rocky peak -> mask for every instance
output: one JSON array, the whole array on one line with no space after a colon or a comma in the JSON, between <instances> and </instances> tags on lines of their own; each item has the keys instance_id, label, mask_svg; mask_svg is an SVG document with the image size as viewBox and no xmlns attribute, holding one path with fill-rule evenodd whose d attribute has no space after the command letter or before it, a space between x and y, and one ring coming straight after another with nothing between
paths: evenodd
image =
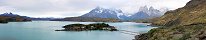
<instances>
[{"instance_id":1,"label":"rocky peak","mask_svg":"<svg viewBox=\"0 0 206 40\"><path fill-rule=\"evenodd\" d=\"M16 14L14 14L11 12L7 13L9 12L7 12L0 15L1 16L20 16Z\"/></svg>"},{"instance_id":2,"label":"rocky peak","mask_svg":"<svg viewBox=\"0 0 206 40\"><path fill-rule=\"evenodd\" d=\"M162 16L162 14L165 14L160 11L152 7L147 8L149 7L145 6L142 6L144 7L140 7L138 12L137 12L134 14L129 16L122 12L120 9L110 8L97 7L92 10L88 13L85 14L79 17L93 17L106 18L113 18L125 20L126 18L126 20L135 19L143 19L157 17Z\"/></svg>"},{"instance_id":3,"label":"rocky peak","mask_svg":"<svg viewBox=\"0 0 206 40\"><path fill-rule=\"evenodd\" d=\"M123 13L120 9L110 8L97 7L95 8L88 13L85 14L80 17L93 17L106 18L114 18L119 19L120 17L119 16L123 15Z\"/></svg>"},{"instance_id":4,"label":"rocky peak","mask_svg":"<svg viewBox=\"0 0 206 40\"><path fill-rule=\"evenodd\" d=\"M157 10L152 7L152 6L148 9L151 10Z\"/></svg>"},{"instance_id":5,"label":"rocky peak","mask_svg":"<svg viewBox=\"0 0 206 40\"><path fill-rule=\"evenodd\" d=\"M146 6L142 6L144 7L141 7L140 6L139 11L148 11L148 7Z\"/></svg>"},{"instance_id":6,"label":"rocky peak","mask_svg":"<svg viewBox=\"0 0 206 40\"><path fill-rule=\"evenodd\" d=\"M162 16L162 14L164 14L162 11L158 10L153 7L152 6L148 8L147 6L142 6L144 7L140 7L138 12L131 16L129 17L132 19L140 19L153 18Z\"/></svg>"},{"instance_id":7,"label":"rocky peak","mask_svg":"<svg viewBox=\"0 0 206 40\"><path fill-rule=\"evenodd\" d=\"M90 13L113 13L111 14L116 13L121 13L123 12L119 9L111 8L109 8L97 7L96 8L89 12Z\"/></svg>"}]
</instances>

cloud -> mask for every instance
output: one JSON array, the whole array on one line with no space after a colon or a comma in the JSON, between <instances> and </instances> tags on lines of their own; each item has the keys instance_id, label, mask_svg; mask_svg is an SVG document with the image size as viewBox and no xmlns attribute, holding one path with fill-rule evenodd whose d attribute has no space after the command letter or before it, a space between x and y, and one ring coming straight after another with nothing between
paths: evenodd
<instances>
[{"instance_id":1,"label":"cloud","mask_svg":"<svg viewBox=\"0 0 206 40\"><path fill-rule=\"evenodd\" d=\"M19 14L22 15L30 16L35 17L66 17L79 16L88 12L98 6L109 8L113 8L122 9L124 12L133 13L138 11L139 7L147 5L148 7L151 6L152 6L157 9L163 8L165 7L173 10L179 8L179 7L183 7L189 0L0 0L0 11L1 13L6 12L14 12Z\"/></svg>"}]
</instances>

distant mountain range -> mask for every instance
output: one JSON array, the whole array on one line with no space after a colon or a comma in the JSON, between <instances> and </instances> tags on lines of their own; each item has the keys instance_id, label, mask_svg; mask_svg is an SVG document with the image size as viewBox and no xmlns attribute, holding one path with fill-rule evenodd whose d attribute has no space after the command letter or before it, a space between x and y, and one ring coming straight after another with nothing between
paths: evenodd
<instances>
[{"instance_id":1,"label":"distant mountain range","mask_svg":"<svg viewBox=\"0 0 206 40\"><path fill-rule=\"evenodd\" d=\"M0 16L7 17L18 17L31 20L49 20L58 19L60 18L37 18L25 16L17 15L19 14L14 14L11 12L8 13L7 11L6 13L0 14Z\"/></svg>"},{"instance_id":2,"label":"distant mountain range","mask_svg":"<svg viewBox=\"0 0 206 40\"><path fill-rule=\"evenodd\" d=\"M32 17L22 16L16 14L10 13L12 12L8 13L0 14L0 16L9 17L18 17L16 16L23 18L33 20L45 20L60 21L83 21L87 22L85 21L96 22L116 22L123 21L134 20L138 20L150 18L160 17L161 16L167 11L168 11L168 9L164 9L160 11L160 10L155 9L152 7L148 8L147 6L142 6L144 7L140 7L139 11L138 11L135 13L131 15L129 15L126 13L125 13L121 10L120 9L108 8L97 7L92 10L89 12L81 16L77 17L73 17L59 18L36 18Z\"/></svg>"},{"instance_id":3,"label":"distant mountain range","mask_svg":"<svg viewBox=\"0 0 206 40\"><path fill-rule=\"evenodd\" d=\"M121 10L113 9L109 9L98 7L96 7L96 8L92 10L88 13L85 14L79 17L92 17L105 18L110 18L121 19L122 17L123 16L124 16L122 11Z\"/></svg>"},{"instance_id":4,"label":"distant mountain range","mask_svg":"<svg viewBox=\"0 0 206 40\"><path fill-rule=\"evenodd\" d=\"M11 12L8 13L7 11L6 13L0 14L0 16L11 17L17 17L18 16L24 18L31 18L26 16L21 16L17 14L14 14Z\"/></svg>"},{"instance_id":5,"label":"distant mountain range","mask_svg":"<svg viewBox=\"0 0 206 40\"><path fill-rule=\"evenodd\" d=\"M31 21L31 19L29 19L29 17L17 15L18 14L14 14L10 12L11 13L8 13L0 14L0 23L4 23L13 22L18 22L27 21Z\"/></svg>"},{"instance_id":6,"label":"distant mountain range","mask_svg":"<svg viewBox=\"0 0 206 40\"><path fill-rule=\"evenodd\" d=\"M168 9L163 9L163 11L158 10L153 8L154 7L147 8L147 6L143 6L145 7L140 7L139 11L130 16L126 15L125 14L127 13L123 13L122 10L118 9L112 9L114 8L110 9L99 7L97 7L89 12L90 13L87 13L79 17L91 17L106 18L113 18L123 20L132 20L143 19L150 18L159 17L163 15L167 10L168 12Z\"/></svg>"},{"instance_id":7,"label":"distant mountain range","mask_svg":"<svg viewBox=\"0 0 206 40\"><path fill-rule=\"evenodd\" d=\"M17 22L22 21L40 21L38 20L45 21L74 21L87 22L120 22L120 20L118 19L110 18L106 18L92 17L73 17L59 18L37 18L25 16L23 16L16 14L10 13L12 12L9 13L5 12L7 13L0 14L0 23L14 22L19 21Z\"/></svg>"}]
</instances>

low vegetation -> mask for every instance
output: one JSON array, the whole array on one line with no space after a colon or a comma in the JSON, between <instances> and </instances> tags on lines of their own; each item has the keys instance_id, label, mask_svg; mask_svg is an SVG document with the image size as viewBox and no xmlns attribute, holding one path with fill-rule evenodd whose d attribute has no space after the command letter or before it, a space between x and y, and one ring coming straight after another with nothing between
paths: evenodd
<instances>
[{"instance_id":1,"label":"low vegetation","mask_svg":"<svg viewBox=\"0 0 206 40\"><path fill-rule=\"evenodd\" d=\"M4 23L13 22L19 22L28 21L32 21L29 19L23 18L16 16L17 17L12 17L0 16L0 23Z\"/></svg>"},{"instance_id":2,"label":"low vegetation","mask_svg":"<svg viewBox=\"0 0 206 40\"><path fill-rule=\"evenodd\" d=\"M101 23L93 23L95 24L90 24L86 25L82 24L72 24L64 26L62 27L65 29L61 30L55 30L58 31L82 31L95 30L102 30L113 31L117 31L117 29L113 26L107 25L109 24Z\"/></svg>"}]
</instances>

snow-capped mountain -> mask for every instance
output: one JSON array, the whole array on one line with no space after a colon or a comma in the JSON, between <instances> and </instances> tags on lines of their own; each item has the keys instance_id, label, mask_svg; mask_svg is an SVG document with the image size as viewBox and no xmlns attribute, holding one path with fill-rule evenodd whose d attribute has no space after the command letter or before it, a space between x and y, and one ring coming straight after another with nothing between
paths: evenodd
<instances>
[{"instance_id":1,"label":"snow-capped mountain","mask_svg":"<svg viewBox=\"0 0 206 40\"><path fill-rule=\"evenodd\" d=\"M106 18L111 18L122 19L123 16L124 18L124 13L119 9L111 9L99 7L96 7L96 8L92 10L88 13L85 14L79 17L93 17Z\"/></svg>"},{"instance_id":2,"label":"snow-capped mountain","mask_svg":"<svg viewBox=\"0 0 206 40\"><path fill-rule=\"evenodd\" d=\"M105 18L112 18L124 20L130 20L143 19L148 18L159 17L163 15L166 11L164 10L160 10L162 11L152 8L154 7L149 7L149 8L146 6L142 6L144 7L140 7L139 11L135 13L132 15L128 15L127 13L123 13L120 9L116 9L110 8L112 9L107 8L97 7L92 10L88 13L85 14L79 17L90 17Z\"/></svg>"},{"instance_id":3,"label":"snow-capped mountain","mask_svg":"<svg viewBox=\"0 0 206 40\"><path fill-rule=\"evenodd\" d=\"M161 8L158 10L162 12L161 13L160 15L164 15L164 13L165 13L170 10L167 8Z\"/></svg>"},{"instance_id":4,"label":"snow-capped mountain","mask_svg":"<svg viewBox=\"0 0 206 40\"><path fill-rule=\"evenodd\" d=\"M149 18L150 15L144 12L144 11L140 11L131 16L129 16L130 20L141 19Z\"/></svg>"},{"instance_id":5,"label":"snow-capped mountain","mask_svg":"<svg viewBox=\"0 0 206 40\"><path fill-rule=\"evenodd\" d=\"M0 14L0 16L11 16L12 17L19 16L19 15L11 13L12 12L9 13L5 12L7 13Z\"/></svg>"},{"instance_id":6,"label":"snow-capped mountain","mask_svg":"<svg viewBox=\"0 0 206 40\"><path fill-rule=\"evenodd\" d=\"M162 9L161 11L153 8L154 7L149 7L149 8L146 6L142 7L140 7L139 11L133 15L128 18L135 19L141 19L150 18L159 17L163 15L166 11L169 11L165 9L165 10Z\"/></svg>"},{"instance_id":7,"label":"snow-capped mountain","mask_svg":"<svg viewBox=\"0 0 206 40\"><path fill-rule=\"evenodd\" d=\"M18 15L19 14L14 14L11 12L7 13L9 12L4 12L6 13L0 14L0 16L9 17L17 17L26 18L30 18L30 17Z\"/></svg>"}]
</instances>

